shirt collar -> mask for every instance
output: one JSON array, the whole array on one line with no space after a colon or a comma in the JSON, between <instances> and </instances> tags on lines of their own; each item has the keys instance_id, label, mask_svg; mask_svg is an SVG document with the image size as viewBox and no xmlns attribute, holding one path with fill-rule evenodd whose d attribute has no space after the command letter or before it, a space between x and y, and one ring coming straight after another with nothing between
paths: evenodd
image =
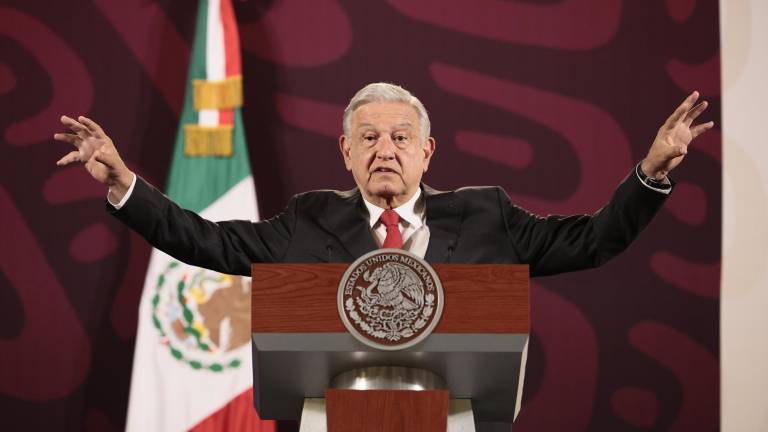
<instances>
[{"instance_id":1,"label":"shirt collar","mask_svg":"<svg viewBox=\"0 0 768 432\"><path fill-rule=\"evenodd\" d=\"M394 209L399 214L400 218L417 229L424 224L423 219L425 215L425 207L421 189L420 187L413 196L406 202ZM373 204L362 197L369 214L369 222L371 228L378 222L381 214L386 210Z\"/></svg>"}]
</instances>

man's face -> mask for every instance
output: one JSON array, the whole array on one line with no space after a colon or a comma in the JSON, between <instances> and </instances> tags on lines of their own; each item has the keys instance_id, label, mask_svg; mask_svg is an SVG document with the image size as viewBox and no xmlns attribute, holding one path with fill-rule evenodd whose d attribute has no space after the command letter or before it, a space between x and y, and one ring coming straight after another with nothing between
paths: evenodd
<instances>
[{"instance_id":1,"label":"man's face","mask_svg":"<svg viewBox=\"0 0 768 432\"><path fill-rule=\"evenodd\" d=\"M435 141L430 137L420 137L420 123L416 109L407 103L391 102L373 102L361 106L352 113L351 120L350 136L340 136L340 147L347 170L351 172L361 192L367 200L381 207L396 207L411 198L418 188L423 174L428 168L430 159L435 149Z\"/></svg>"}]
</instances>

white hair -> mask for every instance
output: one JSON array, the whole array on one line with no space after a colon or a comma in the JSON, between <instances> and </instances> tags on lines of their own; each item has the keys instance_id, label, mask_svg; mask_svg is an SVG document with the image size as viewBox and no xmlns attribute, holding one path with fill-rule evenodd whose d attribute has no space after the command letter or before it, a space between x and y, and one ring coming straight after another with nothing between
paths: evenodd
<instances>
[{"instance_id":1,"label":"white hair","mask_svg":"<svg viewBox=\"0 0 768 432\"><path fill-rule=\"evenodd\" d=\"M420 124L420 140L422 141L430 136L430 123L427 111L422 103L412 93L400 86L389 83L380 82L368 84L357 92L350 101L344 112L342 121L344 134L349 137L351 132L351 117L353 112L361 106L373 102L399 102L406 103L414 107L417 111Z\"/></svg>"}]
</instances>

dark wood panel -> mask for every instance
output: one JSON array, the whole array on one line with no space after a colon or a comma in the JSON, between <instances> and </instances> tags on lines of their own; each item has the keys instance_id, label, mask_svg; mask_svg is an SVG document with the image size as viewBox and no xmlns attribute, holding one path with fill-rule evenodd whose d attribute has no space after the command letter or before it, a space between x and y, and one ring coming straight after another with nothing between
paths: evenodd
<instances>
[{"instance_id":1,"label":"dark wood panel","mask_svg":"<svg viewBox=\"0 0 768 432\"><path fill-rule=\"evenodd\" d=\"M519 265L499 265L437 264L433 266L443 284L446 297L446 301L442 319L435 329L435 333L529 333L529 284L528 267Z\"/></svg>"},{"instance_id":2,"label":"dark wood panel","mask_svg":"<svg viewBox=\"0 0 768 432\"><path fill-rule=\"evenodd\" d=\"M348 265L344 264L254 264L252 268L252 331L265 333L276 332L300 333L319 332L345 332L337 307L337 291L339 282ZM434 332L440 333L529 333L529 290L528 267L522 265L470 264L436 264L434 268L443 284L446 300L442 318Z\"/></svg>"},{"instance_id":3,"label":"dark wood panel","mask_svg":"<svg viewBox=\"0 0 768 432\"><path fill-rule=\"evenodd\" d=\"M326 391L326 411L328 432L445 432L447 428L449 394L447 390L420 391L392 390L338 390L332 389Z\"/></svg>"},{"instance_id":4,"label":"dark wood panel","mask_svg":"<svg viewBox=\"0 0 768 432\"><path fill-rule=\"evenodd\" d=\"M252 267L252 328L254 332L346 332L345 328L339 317L336 304L336 295L339 282L348 265L341 264L255 264Z\"/></svg>"}]
</instances>

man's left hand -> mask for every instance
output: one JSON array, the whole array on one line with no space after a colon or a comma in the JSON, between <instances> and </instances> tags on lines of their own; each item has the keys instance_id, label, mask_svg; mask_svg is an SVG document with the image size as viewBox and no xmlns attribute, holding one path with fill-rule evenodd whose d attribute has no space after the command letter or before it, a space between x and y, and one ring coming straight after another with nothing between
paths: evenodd
<instances>
[{"instance_id":1,"label":"man's left hand","mask_svg":"<svg viewBox=\"0 0 768 432\"><path fill-rule=\"evenodd\" d=\"M710 122L692 125L694 120L708 107L706 100L696 104L700 94L694 90L672 114L660 128L647 156L641 164L642 171L648 176L660 180L664 179L669 171L679 165L687 153L689 145L694 138L713 127L714 122Z\"/></svg>"}]
</instances>

